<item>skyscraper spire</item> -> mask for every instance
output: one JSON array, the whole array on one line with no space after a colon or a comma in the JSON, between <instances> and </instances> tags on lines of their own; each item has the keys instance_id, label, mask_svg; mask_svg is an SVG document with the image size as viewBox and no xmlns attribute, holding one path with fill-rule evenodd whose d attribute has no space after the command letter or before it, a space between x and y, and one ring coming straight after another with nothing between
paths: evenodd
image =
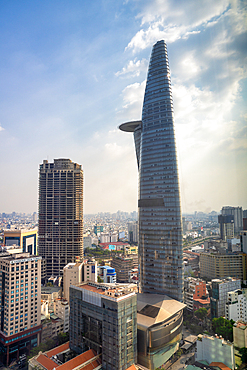
<instances>
[{"instance_id":1,"label":"skyscraper spire","mask_svg":"<svg viewBox=\"0 0 247 370\"><path fill-rule=\"evenodd\" d=\"M173 116L173 105L166 43L162 40L156 43L153 47L148 73L143 106L142 121L127 122L121 125L120 129L124 131L133 132L134 136L139 174L139 198L138 202L139 216L139 253L140 275L140 292L164 294L183 302L183 270L182 247L181 217L179 187Z\"/></svg>"}]
</instances>

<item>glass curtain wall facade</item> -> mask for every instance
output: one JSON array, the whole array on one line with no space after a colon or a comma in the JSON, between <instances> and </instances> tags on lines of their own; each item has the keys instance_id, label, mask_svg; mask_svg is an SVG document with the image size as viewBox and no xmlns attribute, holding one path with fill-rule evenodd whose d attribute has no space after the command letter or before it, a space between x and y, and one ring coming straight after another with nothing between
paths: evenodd
<instances>
[{"instance_id":1,"label":"glass curtain wall facade","mask_svg":"<svg viewBox=\"0 0 247 370\"><path fill-rule=\"evenodd\" d=\"M142 113L142 121L127 122L119 126L121 130L134 133L136 152L139 174L139 198L138 202L139 216L139 243L140 291L144 293L164 294L183 302L183 270L181 216L179 186L175 138L173 116L173 106L167 50L165 42L161 39L153 47L148 73Z\"/></svg>"},{"instance_id":2,"label":"glass curtain wall facade","mask_svg":"<svg viewBox=\"0 0 247 370\"><path fill-rule=\"evenodd\" d=\"M55 159L53 163L49 163L45 159L40 166L39 181L39 236L38 241L39 253L46 261L46 277L63 275L63 268L70 262L75 262L77 256L83 257L83 172L80 165L71 161L70 159Z\"/></svg>"}]
</instances>

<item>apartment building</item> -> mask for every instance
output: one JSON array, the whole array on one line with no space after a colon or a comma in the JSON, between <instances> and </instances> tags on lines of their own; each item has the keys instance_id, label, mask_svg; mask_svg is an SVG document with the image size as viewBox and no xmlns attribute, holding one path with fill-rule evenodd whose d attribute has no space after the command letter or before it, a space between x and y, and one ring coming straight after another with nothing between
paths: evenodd
<instances>
[{"instance_id":1,"label":"apartment building","mask_svg":"<svg viewBox=\"0 0 247 370\"><path fill-rule=\"evenodd\" d=\"M63 320L63 332L65 333L69 332L69 323L70 307L68 301L64 299L58 298L54 300L54 314Z\"/></svg>"},{"instance_id":2,"label":"apartment building","mask_svg":"<svg viewBox=\"0 0 247 370\"><path fill-rule=\"evenodd\" d=\"M184 302L187 306L187 310L193 311L194 304L194 300L197 299L201 299L206 298L207 294L206 284L205 281L191 277L187 277L189 278L184 279Z\"/></svg>"},{"instance_id":3,"label":"apartment building","mask_svg":"<svg viewBox=\"0 0 247 370\"><path fill-rule=\"evenodd\" d=\"M227 300L225 308L225 315L226 319L231 320L231 319L235 321L235 322L239 320L246 322L247 322L247 289L237 289L235 290L227 293Z\"/></svg>"},{"instance_id":4,"label":"apartment building","mask_svg":"<svg viewBox=\"0 0 247 370\"><path fill-rule=\"evenodd\" d=\"M39 344L41 331L41 315L40 311L41 291L41 257L29 254L28 252L15 254L11 254L5 252L0 254L0 291L1 303L0 320L1 324L0 335L0 341L1 359L7 366L12 359L18 359L20 354L25 353L27 346L31 348Z\"/></svg>"}]
</instances>

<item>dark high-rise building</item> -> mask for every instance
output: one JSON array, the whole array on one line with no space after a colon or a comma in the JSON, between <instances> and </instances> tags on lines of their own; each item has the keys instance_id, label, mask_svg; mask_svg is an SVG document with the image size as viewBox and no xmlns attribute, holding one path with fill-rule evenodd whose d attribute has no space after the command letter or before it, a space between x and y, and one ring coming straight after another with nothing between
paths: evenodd
<instances>
[{"instance_id":1,"label":"dark high-rise building","mask_svg":"<svg viewBox=\"0 0 247 370\"><path fill-rule=\"evenodd\" d=\"M58 276L63 274L63 268L70 262L75 262L77 256L83 257L83 172L80 165L71 161L70 159L55 159L54 163L50 163L46 160L40 165L39 178L39 233L38 242L39 253L46 261L46 271L47 277L54 276Z\"/></svg>"},{"instance_id":2,"label":"dark high-rise building","mask_svg":"<svg viewBox=\"0 0 247 370\"><path fill-rule=\"evenodd\" d=\"M232 215L218 215L218 221L220 228L220 236L222 240L226 241L229 239L233 239L234 237L234 216Z\"/></svg>"},{"instance_id":3,"label":"dark high-rise building","mask_svg":"<svg viewBox=\"0 0 247 370\"><path fill-rule=\"evenodd\" d=\"M183 302L183 274L182 239L179 185L173 117L173 105L167 51L165 41L157 41L153 48L149 68L143 106L142 120L124 123L120 126L121 130L134 133L136 152L139 174L139 198L138 202L139 216L139 253L140 275L140 290L144 293L164 294Z\"/></svg>"},{"instance_id":4,"label":"dark high-rise building","mask_svg":"<svg viewBox=\"0 0 247 370\"><path fill-rule=\"evenodd\" d=\"M239 233L243 228L243 212L242 207L238 207L224 206L221 211L221 214L224 216L230 215L234 216L234 231L235 233Z\"/></svg>"}]
</instances>

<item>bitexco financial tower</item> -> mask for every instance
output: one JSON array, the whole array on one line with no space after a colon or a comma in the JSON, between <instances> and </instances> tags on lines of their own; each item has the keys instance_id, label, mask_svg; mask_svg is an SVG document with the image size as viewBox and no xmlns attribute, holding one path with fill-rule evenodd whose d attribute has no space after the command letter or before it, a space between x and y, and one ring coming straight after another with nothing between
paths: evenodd
<instances>
[{"instance_id":1,"label":"bitexco financial tower","mask_svg":"<svg viewBox=\"0 0 247 370\"><path fill-rule=\"evenodd\" d=\"M169 68L166 44L163 40L157 42L153 47L148 73L142 112L142 120L124 123L120 127L121 131L133 132L135 144L139 175L139 198L138 202L139 216L139 251L140 281L140 292L147 293L165 294L179 301L183 301L183 270L182 247L181 216L179 186L173 116L173 106Z\"/></svg>"}]
</instances>

